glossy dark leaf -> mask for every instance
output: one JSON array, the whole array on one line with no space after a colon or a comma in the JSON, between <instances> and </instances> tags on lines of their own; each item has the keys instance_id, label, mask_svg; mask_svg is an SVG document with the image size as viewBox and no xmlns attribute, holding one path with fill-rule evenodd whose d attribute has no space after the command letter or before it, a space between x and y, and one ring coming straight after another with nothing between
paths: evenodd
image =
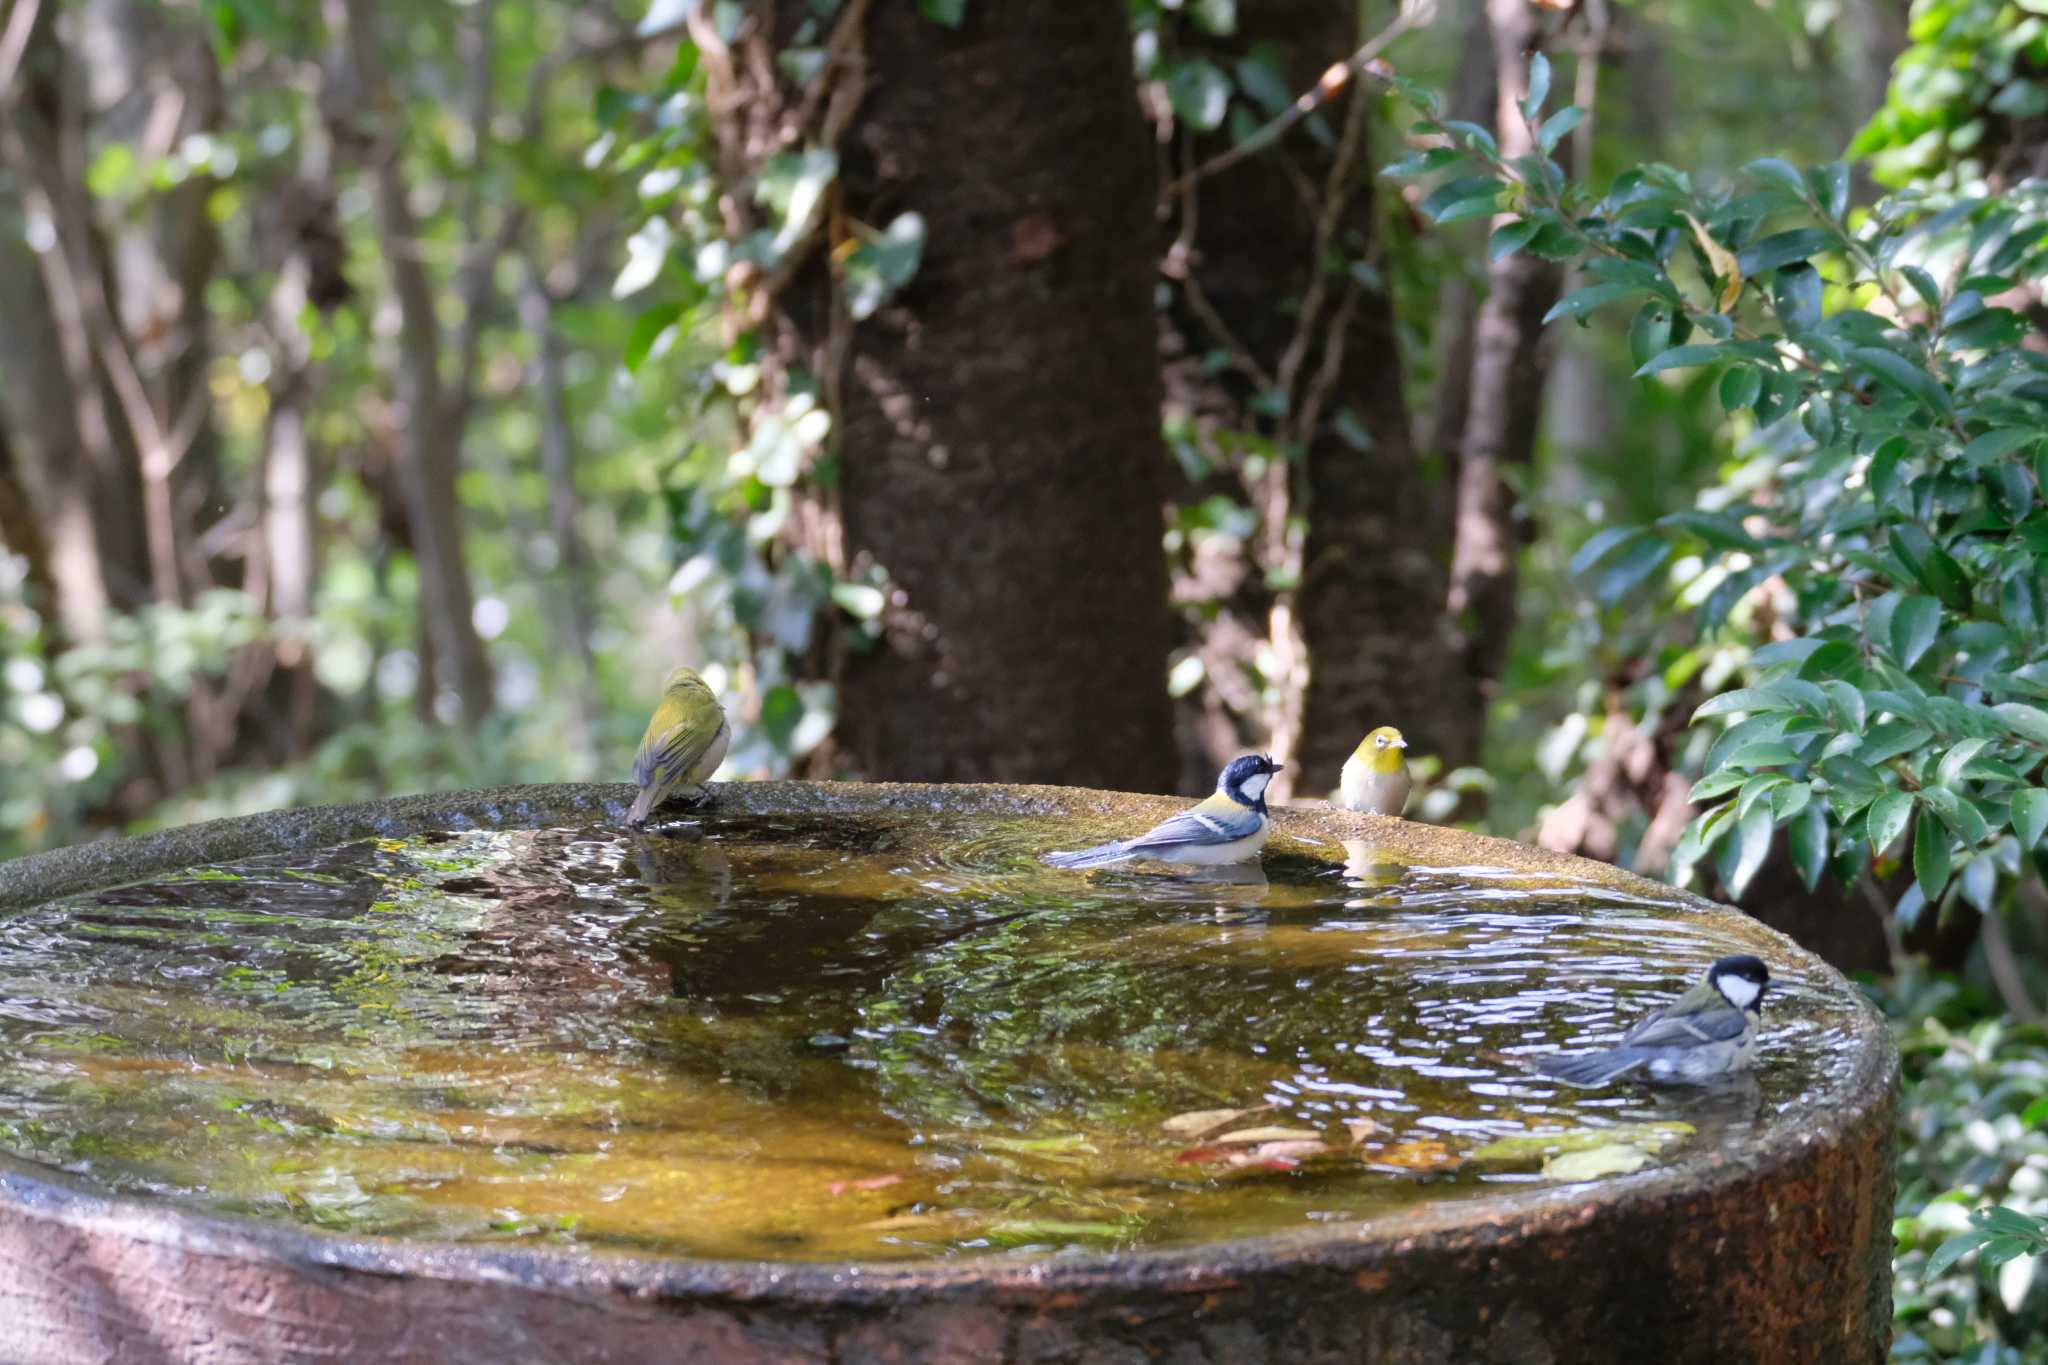
<instances>
[{"instance_id":1,"label":"glossy dark leaf","mask_svg":"<svg viewBox=\"0 0 2048 1365\"><path fill-rule=\"evenodd\" d=\"M1923 896L1929 904L1937 902L1950 877L1951 856L1948 832L1942 824L1923 811L1915 823L1913 865L1916 882Z\"/></svg>"}]
</instances>

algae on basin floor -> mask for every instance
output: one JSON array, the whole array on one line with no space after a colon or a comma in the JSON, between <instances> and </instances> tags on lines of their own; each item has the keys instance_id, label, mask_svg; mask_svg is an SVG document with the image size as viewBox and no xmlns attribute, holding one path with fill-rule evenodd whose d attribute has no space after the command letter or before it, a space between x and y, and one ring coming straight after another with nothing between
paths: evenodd
<instances>
[{"instance_id":1,"label":"algae on basin floor","mask_svg":"<svg viewBox=\"0 0 2048 1365\"><path fill-rule=\"evenodd\" d=\"M722 1257L814 1259L1192 1243L1341 1220L1517 1181L1624 1173L1697 1143L1740 1141L1813 1080L1843 1005L1793 977L1775 993L1760 1083L1707 1096L1560 1089L1522 1072L1513 1056L1573 1039L1602 1040L1730 947L1683 907L1559 877L1404 864L1386 850L1290 851L1232 879L1184 879L1127 868L1083 877L1037 861L1074 830L1016 817L770 818L712 813L637 836L598 828L479 832L353 843L308 856L194 870L0 917L0 1145L122 1188L329 1228L460 1240L541 1237L590 1245Z\"/></svg>"}]
</instances>

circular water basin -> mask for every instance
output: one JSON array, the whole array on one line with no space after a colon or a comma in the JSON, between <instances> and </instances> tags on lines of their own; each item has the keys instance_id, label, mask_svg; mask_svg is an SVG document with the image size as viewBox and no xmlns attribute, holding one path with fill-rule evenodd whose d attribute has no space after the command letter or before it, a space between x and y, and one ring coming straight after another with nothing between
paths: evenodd
<instances>
[{"instance_id":1,"label":"circular water basin","mask_svg":"<svg viewBox=\"0 0 2048 1365\"><path fill-rule=\"evenodd\" d=\"M1064 789L746 784L640 833L620 826L626 788L526 788L258 816L0 865L0 1245L5 1359L98 1359L141 1342L212 1343L229 1358L620 1359L693 1348L705 1359L1290 1359L1877 1359L1886 1335L1892 1054L1881 1022L1841 977L1748 918L1598 865L1419 825L1320 809L1282 812L1262 867L1186 878L1143 867L1068 873L1039 856L1146 826L1178 802ZM1701 1091L1563 1088L1526 1070L1532 1052L1601 1044L1730 951L1764 955L1775 977L1756 1077Z\"/></svg>"}]
</instances>

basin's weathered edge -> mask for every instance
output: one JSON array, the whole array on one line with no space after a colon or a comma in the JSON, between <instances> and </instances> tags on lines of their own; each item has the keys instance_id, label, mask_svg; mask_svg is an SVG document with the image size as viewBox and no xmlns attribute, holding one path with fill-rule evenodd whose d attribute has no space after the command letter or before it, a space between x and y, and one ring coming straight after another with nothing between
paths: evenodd
<instances>
[{"instance_id":1,"label":"basin's weathered edge","mask_svg":"<svg viewBox=\"0 0 2048 1365\"><path fill-rule=\"evenodd\" d=\"M1176 1360L1581 1361L1657 1359L1881 1361L1888 1336L1892 1116L1897 1060L1882 1019L1864 1005L1848 1026L1854 1066L1809 1130L1599 1183L1431 1205L1383 1219L1201 1248L943 1263L777 1264L663 1260L559 1250L389 1242L229 1220L107 1194L45 1167L0 1157L0 1359L25 1362L121 1359L480 1361L689 1359L1124 1361L1170 1351ZM237 818L0 863L0 907L27 904L200 863L436 829L569 823L620 818L630 787L514 787ZM1147 822L1177 801L1070 789L761 783L718 788L720 809L759 815L943 808L1071 815L1091 826ZM1600 864L1406 822L1319 809L1281 811L1275 849L1331 854L1331 841L1357 837L1416 861L1500 865L1669 898L1671 891ZM1745 920L1743 931L1773 958L1830 972L1779 934ZM1701 913L1734 914L1691 897Z\"/></svg>"}]
</instances>

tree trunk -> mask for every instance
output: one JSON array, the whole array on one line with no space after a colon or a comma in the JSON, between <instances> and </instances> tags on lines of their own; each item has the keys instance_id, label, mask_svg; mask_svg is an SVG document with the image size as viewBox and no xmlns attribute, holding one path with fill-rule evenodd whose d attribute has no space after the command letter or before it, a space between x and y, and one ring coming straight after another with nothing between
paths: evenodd
<instances>
[{"instance_id":1,"label":"tree trunk","mask_svg":"<svg viewBox=\"0 0 2048 1365\"><path fill-rule=\"evenodd\" d=\"M1546 364L1542 318L1560 295L1560 268L1528 252L1518 252L1494 264L1488 271L1488 293L1476 318L1468 403L1459 448L1456 532L1448 605L1453 624L1461 633L1464 667L1454 676L1476 706L1484 707L1501 675L1516 620L1517 561L1524 534L1505 471L1531 462L1541 410ZM1533 152L1533 141L1517 104L1526 90L1528 58L1542 42L1542 13L1524 0L1485 0L1497 72L1496 122L1502 155L1510 159Z\"/></svg>"},{"instance_id":2,"label":"tree trunk","mask_svg":"<svg viewBox=\"0 0 2048 1365\"><path fill-rule=\"evenodd\" d=\"M55 33L56 6L44 4L34 13L20 67L0 96L0 161L6 164L8 187L0 197L0 363L9 378L0 391L15 436L22 486L50 541L51 603L67 638L74 642L103 639L108 609L139 606L153 594L137 454L108 385L104 356L125 339L106 335L110 318L94 334L91 303L105 303L108 276L102 245L83 187L85 133L82 91ZM7 4L0 15L12 19L18 10Z\"/></svg>"},{"instance_id":3,"label":"tree trunk","mask_svg":"<svg viewBox=\"0 0 2048 1365\"><path fill-rule=\"evenodd\" d=\"M846 662L838 737L869 778L1061 782L1162 791L1175 782L1166 673L1168 626L1161 515L1164 469L1150 243L1154 172L1129 75L1129 34L1119 0L1065 0L1057 5L970 4L958 30L927 20L910 0L877 0L867 15L866 97L840 148L842 211L862 223L884 225L906 210L923 214L928 234L919 273L897 300L851 332L837 422L843 453L839 493L848 558L871 556L890 576L883 642ZM821 348L830 324L816 273L807 299L791 299L800 332Z\"/></svg>"},{"instance_id":4,"label":"tree trunk","mask_svg":"<svg viewBox=\"0 0 2048 1365\"><path fill-rule=\"evenodd\" d=\"M377 7L369 0L345 0L353 78L379 130L368 167L381 247L399 311L399 358L396 386L401 416L404 489L414 557L418 568L424 636L421 660L433 658L438 675L453 687L465 726L475 726L492 708L492 682L488 655L474 625L475 598L465 556L457 487L467 395L448 393L442 381L443 336L433 284L416 248L421 236L410 205L403 169L402 118L389 88L378 40Z\"/></svg>"},{"instance_id":5,"label":"tree trunk","mask_svg":"<svg viewBox=\"0 0 2048 1365\"><path fill-rule=\"evenodd\" d=\"M590 640L596 617L590 566L579 526L580 500L575 481L575 439L568 412L565 345L554 321L554 301L538 280L530 285L522 303L522 316L533 338L536 355L532 377L539 410L538 453L547 490L548 522L556 556L548 597L556 635L571 666L571 747L578 753L594 753L592 740L599 718L595 663Z\"/></svg>"},{"instance_id":6,"label":"tree trunk","mask_svg":"<svg viewBox=\"0 0 2048 1365\"><path fill-rule=\"evenodd\" d=\"M1423 747L1465 755L1476 743L1478 717L1446 706L1447 690L1415 684L1452 666L1442 622L1449 501L1436 493L1412 442L1390 298L1378 275L1382 254L1374 194L1378 165L1365 131L1378 91L1353 87L1268 148L1202 176L1176 202L1167 273L1185 271L1188 281L1172 319L1183 351L1195 356L1218 347L1238 354L1233 370L1206 377L1199 366L1175 366L1175 403L1217 411L1223 429L1259 430L1253 399L1284 393L1286 412L1270 433L1301 456L1300 477L1252 491L1265 548L1221 613L1194 626L1214 687L1228 682L1219 632L1228 630L1286 662L1296 646L1305 651L1307 676L1272 679L1287 696L1272 721L1274 746L1285 749L1293 791L1320 794L1334 787L1341 763L1365 733L1379 724L1398 723ZM1202 42L1220 66L1256 53L1281 53L1280 74L1293 90L1310 90L1327 69L1350 58L1360 40L1357 6L1346 0L1290 0L1241 9L1236 33ZM1260 573L1289 568L1288 521L1305 516L1307 530L1298 552L1299 588L1274 600ZM1231 145L1218 135L1196 144L1202 158ZM1254 618L1262 602L1273 606L1271 621ZM1314 136L1312 120L1333 136Z\"/></svg>"}]
</instances>

